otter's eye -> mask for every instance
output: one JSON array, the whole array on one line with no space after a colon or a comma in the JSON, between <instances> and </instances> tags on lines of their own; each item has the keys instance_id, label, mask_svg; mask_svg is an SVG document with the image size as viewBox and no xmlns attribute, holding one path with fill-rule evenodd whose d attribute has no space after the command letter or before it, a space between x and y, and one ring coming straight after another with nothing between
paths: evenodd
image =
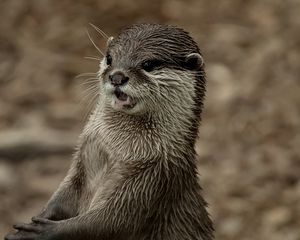
<instances>
[{"instance_id":1,"label":"otter's eye","mask_svg":"<svg viewBox=\"0 0 300 240\"><path fill-rule=\"evenodd\" d=\"M109 67L112 63L112 59L111 55L108 54L106 57L106 63Z\"/></svg>"},{"instance_id":2,"label":"otter's eye","mask_svg":"<svg viewBox=\"0 0 300 240\"><path fill-rule=\"evenodd\" d=\"M148 72L150 72L154 70L154 69L159 67L162 66L162 62L159 60L149 60L145 61L142 65L142 69L143 69Z\"/></svg>"}]
</instances>

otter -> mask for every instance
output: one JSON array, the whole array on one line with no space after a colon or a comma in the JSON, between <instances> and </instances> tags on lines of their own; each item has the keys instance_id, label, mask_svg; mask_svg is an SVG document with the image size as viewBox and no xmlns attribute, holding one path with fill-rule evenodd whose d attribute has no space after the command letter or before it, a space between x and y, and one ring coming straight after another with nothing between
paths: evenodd
<instances>
[{"instance_id":1,"label":"otter","mask_svg":"<svg viewBox=\"0 0 300 240\"><path fill-rule=\"evenodd\" d=\"M6 236L4 240L87 240L92 239L107 240L119 239L126 240L213 240L213 225L206 208L207 204L201 195L202 190L198 180L195 145L197 137L205 93L205 75L203 59L197 44L187 32L180 28L174 26L155 24L137 24L125 29L115 38L109 38L106 55L100 63L98 74L99 98L79 139L79 143L69 172L42 212L28 224L17 224L13 226L17 231Z\"/></svg>"}]
</instances>

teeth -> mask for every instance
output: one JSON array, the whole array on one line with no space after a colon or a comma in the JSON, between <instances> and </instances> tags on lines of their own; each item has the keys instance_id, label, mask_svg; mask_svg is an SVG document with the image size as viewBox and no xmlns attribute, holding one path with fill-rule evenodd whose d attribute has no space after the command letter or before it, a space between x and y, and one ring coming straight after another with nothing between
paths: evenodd
<instances>
[{"instance_id":1,"label":"teeth","mask_svg":"<svg viewBox=\"0 0 300 240\"><path fill-rule=\"evenodd\" d=\"M120 107L125 108L129 108L127 109L134 107L135 103L135 101L129 96L125 93L123 92L118 88L116 88L114 92L116 99L114 103L115 104L119 106Z\"/></svg>"},{"instance_id":2,"label":"teeth","mask_svg":"<svg viewBox=\"0 0 300 240\"><path fill-rule=\"evenodd\" d=\"M118 100L126 101L128 97L129 96L124 93L120 93L122 94L118 97L120 99Z\"/></svg>"}]
</instances>

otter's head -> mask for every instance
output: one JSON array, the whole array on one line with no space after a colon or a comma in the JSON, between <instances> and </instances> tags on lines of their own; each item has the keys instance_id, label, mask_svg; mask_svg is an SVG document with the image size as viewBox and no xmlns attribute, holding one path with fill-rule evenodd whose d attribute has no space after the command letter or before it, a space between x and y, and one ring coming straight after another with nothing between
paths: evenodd
<instances>
[{"instance_id":1,"label":"otter's head","mask_svg":"<svg viewBox=\"0 0 300 240\"><path fill-rule=\"evenodd\" d=\"M205 88L205 81L202 56L201 58L198 46L188 33L181 29L173 26L154 24L138 24L124 30L115 38L109 40L108 45L107 54L101 63L99 73L101 81L101 90L105 98L105 104L112 109L116 111L120 111L130 115L136 115L161 113L175 115L183 114L188 111L192 111L196 117L200 115Z\"/></svg>"}]
</instances>

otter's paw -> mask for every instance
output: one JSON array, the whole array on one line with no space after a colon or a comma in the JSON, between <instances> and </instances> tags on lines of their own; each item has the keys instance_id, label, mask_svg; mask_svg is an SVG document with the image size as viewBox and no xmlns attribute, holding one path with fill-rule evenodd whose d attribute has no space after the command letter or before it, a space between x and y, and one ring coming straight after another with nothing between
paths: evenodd
<instances>
[{"instance_id":1,"label":"otter's paw","mask_svg":"<svg viewBox=\"0 0 300 240\"><path fill-rule=\"evenodd\" d=\"M33 219L32 217L32 223L28 224L17 224L13 226L16 230L18 230L16 233L10 234L5 237L5 240L52 240L56 239L56 233L55 229L57 223L53 221L41 218L34 217Z\"/></svg>"}]
</instances>

